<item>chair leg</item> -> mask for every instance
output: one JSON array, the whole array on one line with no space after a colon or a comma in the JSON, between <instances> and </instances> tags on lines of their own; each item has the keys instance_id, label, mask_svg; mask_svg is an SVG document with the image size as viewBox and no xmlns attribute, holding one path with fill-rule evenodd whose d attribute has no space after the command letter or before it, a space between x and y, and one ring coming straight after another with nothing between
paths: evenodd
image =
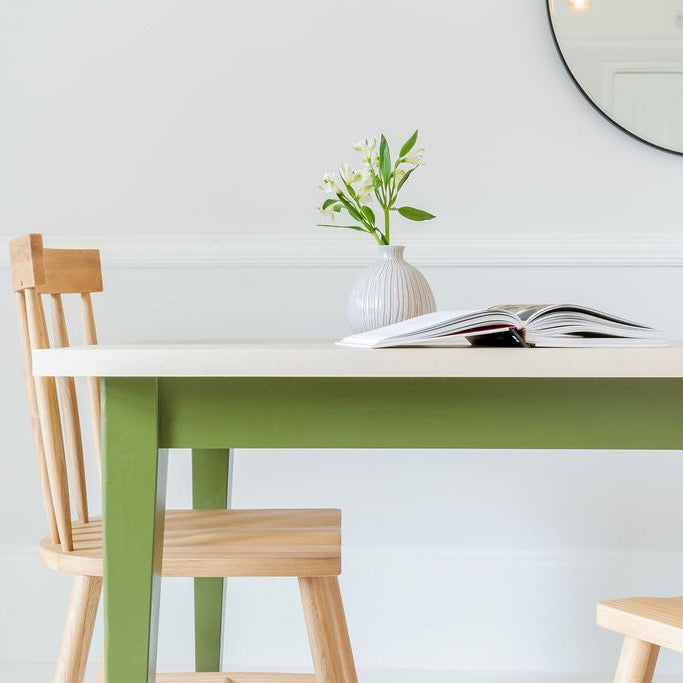
<instances>
[{"instance_id":1,"label":"chair leg","mask_svg":"<svg viewBox=\"0 0 683 683\"><path fill-rule=\"evenodd\" d=\"M316 683L357 683L357 677L337 576L333 577L299 577L299 583L316 678Z\"/></svg>"},{"instance_id":2,"label":"chair leg","mask_svg":"<svg viewBox=\"0 0 683 683\"><path fill-rule=\"evenodd\" d=\"M102 577L75 576L65 626L54 679L55 683L82 683L89 652L102 586Z\"/></svg>"},{"instance_id":3,"label":"chair leg","mask_svg":"<svg viewBox=\"0 0 683 683\"><path fill-rule=\"evenodd\" d=\"M614 681L614 683L651 683L655 669L659 650L659 646L635 638L625 637Z\"/></svg>"}]
</instances>

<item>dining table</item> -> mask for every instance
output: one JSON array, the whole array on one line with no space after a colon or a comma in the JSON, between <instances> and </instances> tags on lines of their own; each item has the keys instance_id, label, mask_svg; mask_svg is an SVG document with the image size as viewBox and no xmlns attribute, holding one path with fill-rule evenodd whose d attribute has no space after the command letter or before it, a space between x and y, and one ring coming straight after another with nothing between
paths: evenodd
<instances>
[{"instance_id":1,"label":"dining table","mask_svg":"<svg viewBox=\"0 0 683 683\"><path fill-rule=\"evenodd\" d=\"M195 505L225 505L226 465L231 449L445 449L490 449L602 449L683 450L683 342L673 342L663 348L395 348L378 350L341 347L330 341L229 340L219 341L148 342L34 350L34 376L101 377L103 500L105 675L107 683L151 683L155 673L168 449L192 449ZM223 621L222 578L197 583L196 625L204 636L197 641L203 665L220 665L220 635ZM454 525L470 525L474 520L456 519Z\"/></svg>"}]
</instances>

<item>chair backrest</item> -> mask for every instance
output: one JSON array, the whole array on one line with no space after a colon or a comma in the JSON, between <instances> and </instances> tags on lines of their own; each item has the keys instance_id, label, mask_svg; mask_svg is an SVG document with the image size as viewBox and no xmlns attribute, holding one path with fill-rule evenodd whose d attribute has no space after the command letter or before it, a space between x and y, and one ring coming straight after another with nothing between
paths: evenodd
<instances>
[{"instance_id":1,"label":"chair backrest","mask_svg":"<svg viewBox=\"0 0 683 683\"><path fill-rule=\"evenodd\" d=\"M35 349L50 348L50 337L43 306L43 295L50 297L52 305L52 347L70 346L62 298L63 294L79 294L81 299L84 344L97 344L91 293L103 290L99 250L44 249L41 234L30 234L11 240L10 245L10 258L13 288L15 292L31 424L49 536L66 551L73 550L71 505L72 497L77 519L87 523L89 516L80 419L74 379L70 377L33 377L31 352ZM99 379L90 377L88 385L96 452L100 457L100 420Z\"/></svg>"}]
</instances>

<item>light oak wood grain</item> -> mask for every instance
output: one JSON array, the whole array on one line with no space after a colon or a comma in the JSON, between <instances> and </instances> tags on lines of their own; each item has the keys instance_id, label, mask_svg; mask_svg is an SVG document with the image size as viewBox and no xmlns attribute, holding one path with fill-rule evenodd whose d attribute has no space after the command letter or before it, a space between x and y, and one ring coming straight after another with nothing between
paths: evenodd
<instances>
[{"instance_id":1,"label":"light oak wood grain","mask_svg":"<svg viewBox=\"0 0 683 683\"><path fill-rule=\"evenodd\" d=\"M597 622L600 626L615 631L631 638L641 640L683 653L683 597L664 598L636 597L599 602L597 606Z\"/></svg>"},{"instance_id":2,"label":"light oak wood grain","mask_svg":"<svg viewBox=\"0 0 683 683\"><path fill-rule=\"evenodd\" d=\"M51 347L41 294L50 292L53 308L53 346L58 348L69 347L69 339L61 293L78 292L84 294L102 290L100 258L97 250L44 250L42 235L30 234L11 240L10 257L13 285L17 293L17 308L32 429L49 535L52 541L59 542L64 551L72 549L71 526L71 505L73 501L78 520L87 522L89 517L80 419L73 377L62 377L56 382L50 378L32 378L32 364L31 351ZM86 340L94 336L94 319L89 298L83 309ZM92 419L99 423L99 405Z\"/></svg>"},{"instance_id":3,"label":"light oak wood grain","mask_svg":"<svg viewBox=\"0 0 683 683\"><path fill-rule=\"evenodd\" d=\"M72 550L71 525L71 515L68 483L61 422L55 380L49 377L35 378L36 397L50 490L61 546L64 551ZM49 342L41 298L33 288L25 289L25 295L30 343L33 349L48 348Z\"/></svg>"},{"instance_id":4,"label":"light oak wood grain","mask_svg":"<svg viewBox=\"0 0 683 683\"><path fill-rule=\"evenodd\" d=\"M25 383L29 405L29 416L38 471L44 511L46 517L49 537L53 543L59 543L59 535L49 484L49 480L40 424L34 378L32 372L31 348L29 334L25 295L22 290L15 293L16 299Z\"/></svg>"},{"instance_id":5,"label":"light oak wood grain","mask_svg":"<svg viewBox=\"0 0 683 683\"><path fill-rule=\"evenodd\" d=\"M615 683L651 683L655 670L659 647L643 641L627 637L624 641L614 680Z\"/></svg>"},{"instance_id":6,"label":"light oak wood grain","mask_svg":"<svg viewBox=\"0 0 683 683\"><path fill-rule=\"evenodd\" d=\"M88 658L102 586L102 577L78 576L75 578L70 601L54 678L55 683L82 683Z\"/></svg>"},{"instance_id":7,"label":"light oak wood grain","mask_svg":"<svg viewBox=\"0 0 683 683\"><path fill-rule=\"evenodd\" d=\"M321 577L338 575L341 570L341 531L339 510L323 509L319 510L169 510L166 514L162 571L165 576L201 577L264 576ZM102 518L94 518L88 523L73 522L73 549L66 552L46 537L40 544L40 559L47 567L63 572L95 576L102 576ZM339 598L336 594L332 599L334 607Z\"/></svg>"},{"instance_id":8,"label":"light oak wood grain","mask_svg":"<svg viewBox=\"0 0 683 683\"><path fill-rule=\"evenodd\" d=\"M61 294L80 293L84 340L91 350L98 348L91 292L103 290L99 253L93 250L44 250L41 235L27 235L12 241L10 248L30 416L49 535L40 542L40 559L51 569L76 575L54 679L56 683L82 683L102 586L103 562L102 519L89 517L80 417L73 373L55 377L33 375L33 353L51 348L41 294L49 294L53 304L53 351L68 351L70 342ZM339 510L195 510L168 511L165 516L162 574L198 578L237 576L292 576L300 579L316 674L233 673L159 674L158 682L197 681L209 683L356 683L357 679L337 577L341 570L341 518ZM99 457L101 432L99 379L95 376L88 376L92 429ZM71 498L78 518L71 519ZM100 669L100 682L104 683L104 669Z\"/></svg>"},{"instance_id":9,"label":"light oak wood grain","mask_svg":"<svg viewBox=\"0 0 683 683\"><path fill-rule=\"evenodd\" d=\"M101 477L101 448L100 383L99 377L87 377L88 391L90 404L91 428L100 475ZM81 304L83 327L83 340L86 345L96 345L98 342L91 294L89 292L81 293Z\"/></svg>"},{"instance_id":10,"label":"light oak wood grain","mask_svg":"<svg viewBox=\"0 0 683 683\"><path fill-rule=\"evenodd\" d=\"M299 584L317 683L358 683L342 606L336 577L299 577Z\"/></svg>"},{"instance_id":11,"label":"light oak wood grain","mask_svg":"<svg viewBox=\"0 0 683 683\"><path fill-rule=\"evenodd\" d=\"M327 593L327 603L329 607L330 617L332 624L332 634L333 644L336 649L342 680L349 683L357 681L357 676L341 593L337 576L324 579L325 588Z\"/></svg>"},{"instance_id":12,"label":"light oak wood grain","mask_svg":"<svg viewBox=\"0 0 683 683\"><path fill-rule=\"evenodd\" d=\"M88 505L80 419L74 377L61 377L56 380L61 410L61 417L63 432L65 439L65 450L69 460L69 467L71 478L71 492L78 519L84 522L88 522ZM60 348L69 346L68 332L61 294L52 294L53 312L53 339L54 347Z\"/></svg>"},{"instance_id":13,"label":"light oak wood grain","mask_svg":"<svg viewBox=\"0 0 683 683\"><path fill-rule=\"evenodd\" d=\"M36 284L36 289L40 294L67 293L101 292L103 288L99 251L88 249L44 249L43 253L45 277L45 282Z\"/></svg>"},{"instance_id":14,"label":"light oak wood grain","mask_svg":"<svg viewBox=\"0 0 683 683\"><path fill-rule=\"evenodd\" d=\"M90 249L44 249L42 236L38 234L29 234L10 240L10 258L14 291L33 288L40 294L98 292L103 290L99 251Z\"/></svg>"},{"instance_id":15,"label":"light oak wood grain","mask_svg":"<svg viewBox=\"0 0 683 683\"><path fill-rule=\"evenodd\" d=\"M9 246L13 289L18 292L28 288L33 288L45 282L45 275L43 255L43 243L42 236L38 234L28 234L11 240Z\"/></svg>"}]
</instances>

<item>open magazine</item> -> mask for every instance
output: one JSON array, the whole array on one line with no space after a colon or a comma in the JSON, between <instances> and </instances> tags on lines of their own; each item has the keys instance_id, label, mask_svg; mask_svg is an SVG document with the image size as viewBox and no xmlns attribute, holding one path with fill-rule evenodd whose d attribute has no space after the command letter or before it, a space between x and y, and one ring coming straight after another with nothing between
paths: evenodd
<instances>
[{"instance_id":1,"label":"open magazine","mask_svg":"<svg viewBox=\"0 0 683 683\"><path fill-rule=\"evenodd\" d=\"M461 346L463 336L474 346L561 347L650 347L665 346L667 342L663 333L647 326L579 305L536 305L499 305L476 311L441 311L420 316L381 328L349 336L336 343L341 345L368 348L380 348L402 346Z\"/></svg>"}]
</instances>

